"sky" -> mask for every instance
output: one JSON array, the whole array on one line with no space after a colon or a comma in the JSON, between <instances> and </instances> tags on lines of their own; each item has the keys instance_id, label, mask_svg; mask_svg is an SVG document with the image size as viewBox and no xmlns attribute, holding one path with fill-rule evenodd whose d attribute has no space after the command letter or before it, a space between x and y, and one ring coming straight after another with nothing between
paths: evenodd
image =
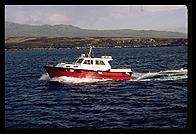
<instances>
[{"instance_id":1,"label":"sky","mask_svg":"<svg viewBox=\"0 0 196 134\"><path fill-rule=\"evenodd\" d=\"M183 32L187 33L188 17L188 13L186 5L43 5L5 5L5 21L18 23L22 24L39 25L46 25L44 24L52 25L56 25L60 24L71 25L86 29L106 30L111 29L124 29L147 30L167 30L172 31Z\"/></svg>"}]
</instances>

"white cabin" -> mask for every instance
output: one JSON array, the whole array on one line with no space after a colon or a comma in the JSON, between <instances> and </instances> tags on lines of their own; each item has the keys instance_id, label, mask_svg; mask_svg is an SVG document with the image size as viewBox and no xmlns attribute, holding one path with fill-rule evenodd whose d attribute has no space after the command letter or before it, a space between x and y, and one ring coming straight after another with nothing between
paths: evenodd
<instances>
[{"instance_id":1,"label":"white cabin","mask_svg":"<svg viewBox=\"0 0 196 134\"><path fill-rule=\"evenodd\" d=\"M89 70L100 71L106 71L110 69L111 69L111 67L109 63L109 61L112 61L113 60L111 56L101 56L100 58L96 58L86 57L85 54L82 54L75 63L71 64L61 63L57 64L56 67L62 67L66 68L81 69Z\"/></svg>"},{"instance_id":2,"label":"white cabin","mask_svg":"<svg viewBox=\"0 0 196 134\"><path fill-rule=\"evenodd\" d=\"M111 72L132 72L131 69L112 69L109 63L109 61L113 61L112 56L102 56L99 58L92 58L91 55L92 51L92 47L90 47L89 54L88 52L87 57L85 54L81 54L81 55L76 62L72 64L60 63L55 66L58 67L74 69L90 70L97 71L107 71L109 70Z\"/></svg>"}]
</instances>

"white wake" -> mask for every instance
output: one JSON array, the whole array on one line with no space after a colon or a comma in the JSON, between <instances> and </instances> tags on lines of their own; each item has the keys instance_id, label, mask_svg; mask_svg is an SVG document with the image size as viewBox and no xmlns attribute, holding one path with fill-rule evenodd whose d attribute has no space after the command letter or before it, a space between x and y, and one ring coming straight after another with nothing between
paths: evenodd
<instances>
[{"instance_id":1,"label":"white wake","mask_svg":"<svg viewBox=\"0 0 196 134\"><path fill-rule=\"evenodd\" d=\"M133 80L136 81L141 81L139 80L143 81L158 80L174 80L185 79L187 78L187 74L188 70L186 69L180 68L182 69L172 70L168 70L156 72L140 73L133 73Z\"/></svg>"},{"instance_id":2,"label":"white wake","mask_svg":"<svg viewBox=\"0 0 196 134\"><path fill-rule=\"evenodd\" d=\"M43 80L46 81L50 80L50 78L48 74L49 73L44 73L46 74L42 74L42 75L39 79L39 80Z\"/></svg>"},{"instance_id":3,"label":"white wake","mask_svg":"<svg viewBox=\"0 0 196 134\"><path fill-rule=\"evenodd\" d=\"M64 76L51 78L49 76L46 72L45 74L41 74L43 75L38 79L41 80L53 82L66 83L92 83L102 81L106 81L110 79L99 79L85 78L80 78L68 77Z\"/></svg>"}]
</instances>

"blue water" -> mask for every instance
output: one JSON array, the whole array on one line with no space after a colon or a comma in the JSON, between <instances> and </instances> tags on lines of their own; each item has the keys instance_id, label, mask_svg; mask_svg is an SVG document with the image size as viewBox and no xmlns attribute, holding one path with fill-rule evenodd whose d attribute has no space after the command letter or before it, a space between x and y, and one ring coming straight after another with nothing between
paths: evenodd
<instances>
[{"instance_id":1,"label":"blue water","mask_svg":"<svg viewBox=\"0 0 196 134\"><path fill-rule=\"evenodd\" d=\"M81 53L86 53L87 49L72 49L50 50L9 51L5 51L5 127L8 128L129 128L133 129L137 128L141 129L152 128L185 128L187 124L187 49L186 45L178 47L158 47L146 48L94 49L95 55L100 56L105 54L112 55L114 60L110 63L114 68L121 67L131 68L133 72L133 80L127 81L96 80L88 79L63 78L49 79L43 67L46 63L53 61L57 62L68 62L75 61Z\"/></svg>"}]
</instances>

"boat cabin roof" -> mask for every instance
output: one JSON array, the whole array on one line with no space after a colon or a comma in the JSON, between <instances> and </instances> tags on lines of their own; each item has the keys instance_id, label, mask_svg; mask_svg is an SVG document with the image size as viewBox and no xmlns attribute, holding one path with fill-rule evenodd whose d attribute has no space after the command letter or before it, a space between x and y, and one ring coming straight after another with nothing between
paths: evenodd
<instances>
[{"instance_id":1,"label":"boat cabin roof","mask_svg":"<svg viewBox=\"0 0 196 134\"><path fill-rule=\"evenodd\" d=\"M82 57L79 57L77 61L76 62L76 63L80 63L84 60L97 60L108 61L106 62L111 61L113 60L111 56L101 56L100 58L96 58L88 57L80 56Z\"/></svg>"}]
</instances>

